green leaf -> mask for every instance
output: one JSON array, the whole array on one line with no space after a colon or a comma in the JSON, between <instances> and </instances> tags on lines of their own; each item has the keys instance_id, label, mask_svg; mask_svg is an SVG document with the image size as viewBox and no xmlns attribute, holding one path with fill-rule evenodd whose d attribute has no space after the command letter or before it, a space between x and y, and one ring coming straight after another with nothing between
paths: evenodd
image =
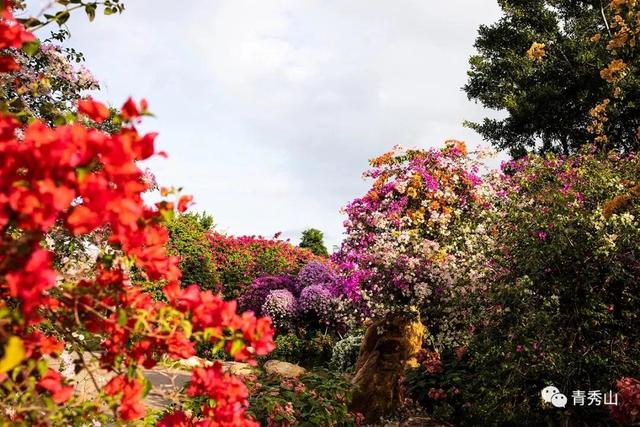
<instances>
[{"instance_id":1,"label":"green leaf","mask_svg":"<svg viewBox=\"0 0 640 427\"><path fill-rule=\"evenodd\" d=\"M151 390L153 386L151 382L145 377L143 380L143 398L145 398Z\"/></svg>"},{"instance_id":2,"label":"green leaf","mask_svg":"<svg viewBox=\"0 0 640 427\"><path fill-rule=\"evenodd\" d=\"M239 339L235 339L234 341L233 339L232 345L230 351L230 355L233 356L244 347L245 343L241 340Z\"/></svg>"},{"instance_id":3,"label":"green leaf","mask_svg":"<svg viewBox=\"0 0 640 427\"><path fill-rule=\"evenodd\" d=\"M31 17L30 18L22 19L17 19L17 21L21 23L26 29L30 29L32 28L43 24L43 22L35 18Z\"/></svg>"},{"instance_id":4,"label":"green leaf","mask_svg":"<svg viewBox=\"0 0 640 427\"><path fill-rule=\"evenodd\" d=\"M127 322L127 314L125 310L120 309L119 311L118 309L118 325L121 326L125 326Z\"/></svg>"},{"instance_id":5,"label":"green leaf","mask_svg":"<svg viewBox=\"0 0 640 427\"><path fill-rule=\"evenodd\" d=\"M84 167L77 167L76 170L77 178L79 182L82 182L89 173L90 172L88 168Z\"/></svg>"},{"instance_id":6,"label":"green leaf","mask_svg":"<svg viewBox=\"0 0 640 427\"><path fill-rule=\"evenodd\" d=\"M70 14L68 10L57 12L54 18L54 20L61 26L65 23L67 22L70 17Z\"/></svg>"},{"instance_id":7,"label":"green leaf","mask_svg":"<svg viewBox=\"0 0 640 427\"><path fill-rule=\"evenodd\" d=\"M15 367L24 359L25 355L24 345L22 341L19 337L15 336L10 336L5 346L4 351L4 355L0 361L0 372L5 373L9 371Z\"/></svg>"},{"instance_id":8,"label":"green leaf","mask_svg":"<svg viewBox=\"0 0 640 427\"><path fill-rule=\"evenodd\" d=\"M85 12L91 22L95 19L96 14L96 10L97 6L94 4L87 4L85 7Z\"/></svg>"}]
</instances>

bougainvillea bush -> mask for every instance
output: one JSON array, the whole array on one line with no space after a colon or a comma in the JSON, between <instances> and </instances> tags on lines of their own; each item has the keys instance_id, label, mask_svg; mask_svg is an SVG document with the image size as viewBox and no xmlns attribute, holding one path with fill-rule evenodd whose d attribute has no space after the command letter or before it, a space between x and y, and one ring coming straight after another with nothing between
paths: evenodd
<instances>
[{"instance_id":1,"label":"bougainvillea bush","mask_svg":"<svg viewBox=\"0 0 640 427\"><path fill-rule=\"evenodd\" d=\"M281 328L286 329L291 328L297 317L298 313L298 309L296 300L292 293L285 289L278 289L269 292L262 307L262 312L271 318L275 326L279 329Z\"/></svg>"},{"instance_id":2,"label":"bougainvillea bush","mask_svg":"<svg viewBox=\"0 0 640 427\"><path fill-rule=\"evenodd\" d=\"M285 275L273 276L269 275L260 277L254 280L252 284L249 286L238 300L239 307L245 311L252 311L258 315L263 314L263 307L270 293L277 290L287 290L295 297L299 295L298 288L295 280L295 276Z\"/></svg>"},{"instance_id":3,"label":"bougainvillea bush","mask_svg":"<svg viewBox=\"0 0 640 427\"><path fill-rule=\"evenodd\" d=\"M505 416L529 420L536 416L542 420L545 415L534 395L546 383L560 384L568 390L611 390L617 378L636 375L640 372L640 336L638 311L640 278L640 229L637 200L624 203L640 176L640 162L635 154L623 156L613 153L585 153L567 158L531 156L506 165L505 193L501 209L504 213L497 229L502 257L498 258L506 271L490 289L486 321L474 341L471 367L494 372L487 382L509 373L510 383L497 389L475 394L480 397L479 414L492 417ZM575 407L572 416L589 420L606 416L606 408ZM523 399L510 405L503 404L504 393L517 392Z\"/></svg>"},{"instance_id":4,"label":"bougainvillea bush","mask_svg":"<svg viewBox=\"0 0 640 427\"><path fill-rule=\"evenodd\" d=\"M464 318L465 312L454 306L453 300L467 294L485 282L481 279L494 274L493 267L482 249L493 247L492 237L483 223L494 214L492 183L481 179L481 165L468 151L462 142L448 141L442 149L417 150L399 148L371 161L372 169L364 174L375 181L367 195L352 202L345 208L348 218L345 224L347 234L340 251L334 257L346 276L341 282L345 294L360 307L360 315L379 318L389 315L420 312L431 333L437 335L450 335L457 330L450 324L458 317Z\"/></svg>"},{"instance_id":5,"label":"bougainvillea bush","mask_svg":"<svg viewBox=\"0 0 640 427\"><path fill-rule=\"evenodd\" d=\"M284 328L285 324L281 325L280 332L285 332L291 329L304 329L308 330L323 329L329 329L336 332L343 333L354 325L355 318L351 315L352 305L341 293L342 287L342 278L336 272L336 268L329 260L323 263L312 261L305 265L296 276L290 275L271 275L259 277L247 288L238 300L239 307L243 310L249 310L259 315L270 314L264 310L267 299L275 291L286 290L295 300L295 314L298 320L295 324L288 322L289 326Z\"/></svg>"},{"instance_id":6,"label":"bougainvillea bush","mask_svg":"<svg viewBox=\"0 0 640 427\"><path fill-rule=\"evenodd\" d=\"M252 236L235 237L212 231L209 236L214 263L225 298L237 298L244 294L248 286L257 278L268 275L296 275L303 266L312 261L322 262L322 258L315 256L310 250L296 247L287 241L278 240L277 235L274 239Z\"/></svg>"},{"instance_id":7,"label":"bougainvillea bush","mask_svg":"<svg viewBox=\"0 0 640 427\"><path fill-rule=\"evenodd\" d=\"M589 147L581 154L569 157L550 156L530 156L504 165L496 205L500 213L493 227L499 249L492 256L498 268L485 293L477 297L481 308L469 325L474 332L468 346L444 353L445 372L422 370L425 378L413 383L421 385L413 390L424 399L428 399L423 383L444 391L447 398L438 397L442 404L453 405L461 423L544 423L547 419L569 417L578 422L608 422L610 409L617 419L633 420L632 408L638 408L637 393L629 392L633 380L624 377L637 377L640 370L640 342L638 313L640 277L640 244L639 203L633 196L640 174L640 162L635 154L600 153ZM566 413L540 405L540 390L552 383L570 395L572 390L615 390L617 382L623 403L616 408L597 405L573 406Z\"/></svg>"},{"instance_id":8,"label":"bougainvillea bush","mask_svg":"<svg viewBox=\"0 0 640 427\"><path fill-rule=\"evenodd\" d=\"M74 109L76 102L81 99L85 91L99 89L99 83L86 67L74 63L73 53L53 43L40 43L33 41L29 49L13 51L12 55L20 68L11 73L5 73L0 76L0 95L5 102L8 109L13 112L18 120L25 122L30 119L39 118L51 125L64 120L64 116Z\"/></svg>"},{"instance_id":9,"label":"bougainvillea bush","mask_svg":"<svg viewBox=\"0 0 640 427\"><path fill-rule=\"evenodd\" d=\"M68 117L67 123L52 127L36 119L26 127L5 111L0 116L0 347L3 353L0 362L1 421L19 425L76 425L90 420L107 421L112 417L127 421L142 418L146 411L141 401L151 386L142 374L142 368L152 368L163 354L176 359L193 356L196 341L224 347L238 361L248 361L273 349L271 320L236 312L236 306L194 286L181 289L178 259L168 256L165 246L169 236L162 222L188 207L190 197L182 196L177 204L166 200L148 208L140 196L148 188L138 163L155 155L154 134L139 135L136 126L142 116L147 114L147 103L127 101L117 115L122 124L112 135ZM159 424L194 423L200 425L257 425L246 412L248 391L239 379L223 373L220 364L194 369L187 395L208 397L200 409L201 419L193 419L177 406ZM97 258L93 274L80 280L59 281L52 252L42 246L48 232L58 226L78 237L102 229L113 252ZM95 359L108 381L102 388L96 384L96 398L79 400L67 379L48 362L65 349L77 356L72 364L90 371L90 359ZM7 48L17 49L36 38L12 18L11 2L3 1L0 25L0 73L17 72L20 66ZM166 303L156 302L128 279L133 266L150 281L164 281ZM100 124L112 115L107 106L89 99L78 102L77 112L86 122ZM77 332L82 329L101 337L100 352L88 352Z\"/></svg>"}]
</instances>

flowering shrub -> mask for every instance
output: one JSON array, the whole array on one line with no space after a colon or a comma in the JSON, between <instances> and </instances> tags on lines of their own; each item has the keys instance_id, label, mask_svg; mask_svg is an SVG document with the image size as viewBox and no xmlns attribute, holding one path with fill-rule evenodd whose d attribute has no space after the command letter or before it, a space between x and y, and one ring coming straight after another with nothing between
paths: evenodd
<instances>
[{"instance_id":1,"label":"flowering shrub","mask_svg":"<svg viewBox=\"0 0 640 427\"><path fill-rule=\"evenodd\" d=\"M464 143L449 140L443 149L417 150L396 149L371 161L372 169L364 175L375 180L367 195L352 202L345 208L348 218L345 222L347 234L340 251L334 257L347 277L340 282L344 293L360 308L360 315L376 317L420 311L430 333L440 340L460 341L463 329L454 327L455 323L463 323L468 311L461 305L454 305L454 300L467 295L484 284L483 279L494 274L493 267L486 256L486 249L494 246L491 236L484 224L495 213L492 205L494 192L491 182L480 178L481 165L468 154Z\"/></svg>"},{"instance_id":2,"label":"flowering shrub","mask_svg":"<svg viewBox=\"0 0 640 427\"><path fill-rule=\"evenodd\" d=\"M205 342L224 347L236 360L245 361L273 350L273 331L269 319L257 318L252 314L237 314L235 302L227 302L194 286L180 289L178 259L168 256L165 247L169 235L163 225L164 219L174 215L175 205L165 199L153 208L144 205L141 195L148 188L142 181L143 172L136 163L154 156L154 134L140 135L135 127L140 117L147 114L147 103L128 100L117 115L123 125L112 135L76 122L51 128L38 119L24 127L8 113L0 114L0 321L0 346L3 350L0 362L0 417L4 423L31 425L59 424L79 424L89 420L106 420L105 406L123 421L139 419L146 413L141 400L151 388L141 369L153 367L162 354L179 360L193 355L195 342ZM201 407L202 420L192 419L178 409L165 417L164 426L168 419L230 426L257 425L247 414L247 390L237 378L222 373L220 364L194 370L188 394L211 398ZM58 283L53 253L41 246L45 237L55 226L63 228L76 237L107 229L106 242L115 250L107 256L97 257L93 276ZM73 388L60 372L48 366L47 357L61 354L65 346L78 356L78 364L90 371L83 343L74 336L75 330L85 330L102 337L99 353L90 353L110 378L94 400L82 401L75 397ZM0 49L18 48L35 38L13 19L8 1L1 5L3 18L0 24ZM133 265L148 281L165 281L166 303L155 302L130 281L129 269ZM78 113L98 125L113 115L106 106L91 99L78 102ZM0 59L0 72L17 71L20 65L12 56L6 55ZM184 195L176 206L182 211L189 199Z\"/></svg>"},{"instance_id":3,"label":"flowering shrub","mask_svg":"<svg viewBox=\"0 0 640 427\"><path fill-rule=\"evenodd\" d=\"M262 308L268 296L272 291L284 289L297 296L297 288L294 276L284 275L279 276L264 276L256 279L246 291L238 300L239 307L244 311L252 311L258 315L263 313Z\"/></svg>"},{"instance_id":4,"label":"flowering shrub","mask_svg":"<svg viewBox=\"0 0 640 427\"><path fill-rule=\"evenodd\" d=\"M297 286L300 293L303 289L312 285L321 285L326 287L332 289L337 285L339 279L336 273L333 269L330 263L310 262L300 270L297 276Z\"/></svg>"},{"instance_id":5,"label":"flowering shrub","mask_svg":"<svg viewBox=\"0 0 640 427\"><path fill-rule=\"evenodd\" d=\"M250 236L234 237L211 231L209 235L214 264L222 286L223 293L226 298L237 298L244 294L249 285L257 278L268 275L296 275L302 267L310 261L322 260L307 249L298 248L289 243L275 238L271 240L260 237Z\"/></svg>"},{"instance_id":6,"label":"flowering shrub","mask_svg":"<svg viewBox=\"0 0 640 427\"><path fill-rule=\"evenodd\" d=\"M356 363L363 337L362 335L350 335L336 343L333 349L330 364L331 368L340 372L348 372Z\"/></svg>"},{"instance_id":7,"label":"flowering shrub","mask_svg":"<svg viewBox=\"0 0 640 427\"><path fill-rule=\"evenodd\" d=\"M285 329L290 327L297 314L297 307L295 298L291 292L285 289L278 289L269 292L262 307L262 311L265 315L270 317L276 327Z\"/></svg>"},{"instance_id":8,"label":"flowering shrub","mask_svg":"<svg viewBox=\"0 0 640 427\"><path fill-rule=\"evenodd\" d=\"M435 342L443 346L441 365L434 356L424 358L419 390L443 389L448 397L438 402L439 408L446 408L456 422L523 424L558 421L566 414L541 406L539 391L547 384L561 384L565 390L609 390L617 379L636 375L640 370L640 337L637 327L639 302L637 288L640 275L640 243L639 204L637 199L626 197L638 183L640 164L637 155L593 152L587 148L583 153L569 157L532 155L503 165L504 174L494 182L497 194L494 205L498 213L484 223L499 242L482 250L496 267L491 281L472 295L477 305L460 327L469 332L463 347L457 348L451 343ZM572 422L606 423L610 416L605 406L573 406L570 415ZM624 417L624 411L613 408L614 416ZM433 398L425 395L428 405L437 405Z\"/></svg>"},{"instance_id":9,"label":"flowering shrub","mask_svg":"<svg viewBox=\"0 0 640 427\"><path fill-rule=\"evenodd\" d=\"M250 394L249 400L251 413L263 426L278 427L291 427L300 425L313 426L339 426L344 427L360 425L358 416L349 413L348 406L350 395L350 385L343 377L327 372L307 373L298 379L283 379L279 377L266 377L256 378L249 382Z\"/></svg>"},{"instance_id":10,"label":"flowering shrub","mask_svg":"<svg viewBox=\"0 0 640 427\"><path fill-rule=\"evenodd\" d=\"M331 316L332 300L331 292L323 285L318 284L316 285L312 285L302 289L299 300L299 310L301 314L320 323L328 322Z\"/></svg>"},{"instance_id":11,"label":"flowering shrub","mask_svg":"<svg viewBox=\"0 0 640 427\"><path fill-rule=\"evenodd\" d=\"M473 413L468 409L472 406L468 401L464 401L462 391L468 371L463 349L457 349L445 348L442 353L429 349L423 349L418 356L420 366L407 372L404 381L409 397L421 404L430 414L441 419L454 420L465 425L482 425L482 421L475 418Z\"/></svg>"},{"instance_id":12,"label":"flowering shrub","mask_svg":"<svg viewBox=\"0 0 640 427\"><path fill-rule=\"evenodd\" d=\"M77 66L72 63L72 54L66 51L61 47L50 43L36 44L35 51L27 53L23 50L16 50L12 52L12 56L19 68L12 73L5 73L0 76L0 87L2 91L2 97L6 100L10 112L14 113L16 118L24 122L30 119L38 118L51 125L65 121L65 115L74 110L77 101L81 99L86 91L99 89L99 84L88 69L83 66Z\"/></svg>"}]
</instances>

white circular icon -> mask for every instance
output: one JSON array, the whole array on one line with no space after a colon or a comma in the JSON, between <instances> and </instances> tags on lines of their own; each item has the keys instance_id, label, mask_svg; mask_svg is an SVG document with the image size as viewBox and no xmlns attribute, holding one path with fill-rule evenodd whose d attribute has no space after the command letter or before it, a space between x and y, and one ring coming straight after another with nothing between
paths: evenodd
<instances>
[{"instance_id":1,"label":"white circular icon","mask_svg":"<svg viewBox=\"0 0 640 427\"><path fill-rule=\"evenodd\" d=\"M542 390L541 394L542 398L545 403L551 403L552 401L553 396L560 393L559 389L554 386L547 386Z\"/></svg>"},{"instance_id":2,"label":"white circular icon","mask_svg":"<svg viewBox=\"0 0 640 427\"><path fill-rule=\"evenodd\" d=\"M557 408L565 408L565 407L567 403L567 398L564 394L560 393L558 393L553 395L551 401L552 405L556 407Z\"/></svg>"}]
</instances>

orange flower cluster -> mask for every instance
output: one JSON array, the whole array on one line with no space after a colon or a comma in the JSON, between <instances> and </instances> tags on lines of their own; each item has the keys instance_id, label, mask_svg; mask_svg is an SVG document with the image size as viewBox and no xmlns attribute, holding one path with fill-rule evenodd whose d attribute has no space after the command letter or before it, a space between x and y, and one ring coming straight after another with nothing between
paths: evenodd
<instances>
[{"instance_id":1,"label":"orange flower cluster","mask_svg":"<svg viewBox=\"0 0 640 427\"><path fill-rule=\"evenodd\" d=\"M600 71L601 78L605 80L610 83L616 83L624 77L627 67L623 60L619 59L615 59L604 69Z\"/></svg>"},{"instance_id":2,"label":"orange flower cluster","mask_svg":"<svg viewBox=\"0 0 640 427\"><path fill-rule=\"evenodd\" d=\"M536 61L540 61L544 58L546 54L545 49L545 44L536 42L534 42L531 46L527 52L527 56L532 60Z\"/></svg>"}]
</instances>

